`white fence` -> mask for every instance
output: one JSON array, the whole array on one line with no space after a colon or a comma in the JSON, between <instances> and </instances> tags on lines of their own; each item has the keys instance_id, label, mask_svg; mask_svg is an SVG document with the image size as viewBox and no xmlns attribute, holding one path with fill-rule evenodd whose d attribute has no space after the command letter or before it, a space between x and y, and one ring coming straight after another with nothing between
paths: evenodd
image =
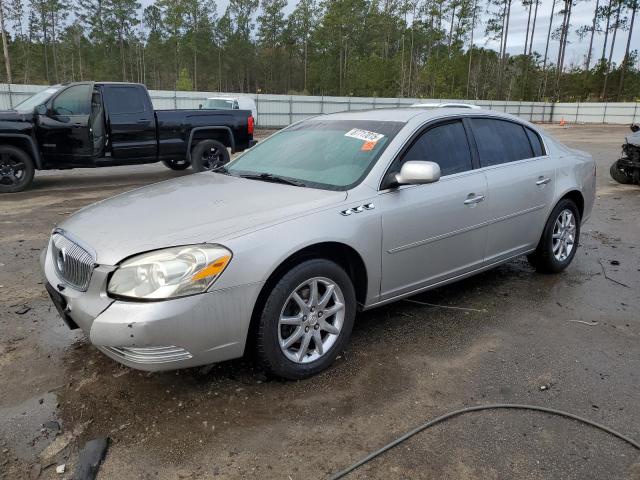
<instances>
[{"instance_id":1,"label":"white fence","mask_svg":"<svg viewBox=\"0 0 640 480\"><path fill-rule=\"evenodd\" d=\"M397 107L419 102L442 102L448 99L385 98L285 95L251 94L237 94L252 97L257 104L259 127L281 127L311 116L342 111ZM493 110L509 113L533 122L559 122L564 119L567 123L595 123L628 124L640 122L640 102L618 103L560 103L472 100L462 100ZM183 92L151 90L150 93L155 109L196 109L210 96L234 94L221 94L214 92ZM0 84L0 109L7 109L32 95L32 94L46 87L37 85Z\"/></svg>"}]
</instances>

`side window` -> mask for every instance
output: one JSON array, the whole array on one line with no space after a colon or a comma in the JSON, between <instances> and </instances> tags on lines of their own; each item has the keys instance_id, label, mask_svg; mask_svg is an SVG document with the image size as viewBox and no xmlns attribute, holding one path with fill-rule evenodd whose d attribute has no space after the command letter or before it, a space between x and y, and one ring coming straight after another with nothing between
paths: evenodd
<instances>
[{"instance_id":1,"label":"side window","mask_svg":"<svg viewBox=\"0 0 640 480\"><path fill-rule=\"evenodd\" d=\"M52 107L53 114L65 116L80 115L89 115L91 111L91 96L92 86L87 84L88 85L80 85L72 86L62 92L53 100Z\"/></svg>"},{"instance_id":2,"label":"side window","mask_svg":"<svg viewBox=\"0 0 640 480\"><path fill-rule=\"evenodd\" d=\"M545 154L542 142L538 134L529 128L525 128L526 132L531 144L533 151L535 157L543 156Z\"/></svg>"},{"instance_id":3,"label":"side window","mask_svg":"<svg viewBox=\"0 0 640 480\"><path fill-rule=\"evenodd\" d=\"M110 114L128 114L141 113L145 111L144 93L139 88L132 86L110 86L105 89L106 102L107 108Z\"/></svg>"},{"instance_id":4,"label":"side window","mask_svg":"<svg viewBox=\"0 0 640 480\"><path fill-rule=\"evenodd\" d=\"M530 142L524 127L519 124L505 120L481 118L476 118L471 120L473 130L480 158L480 163L482 167L501 164L524 159L531 158L534 156Z\"/></svg>"},{"instance_id":5,"label":"side window","mask_svg":"<svg viewBox=\"0 0 640 480\"><path fill-rule=\"evenodd\" d=\"M417 139L403 157L402 162L414 160L431 161L439 164L442 176L472 170L472 160L465 130L461 120L434 127L428 130Z\"/></svg>"}]
</instances>

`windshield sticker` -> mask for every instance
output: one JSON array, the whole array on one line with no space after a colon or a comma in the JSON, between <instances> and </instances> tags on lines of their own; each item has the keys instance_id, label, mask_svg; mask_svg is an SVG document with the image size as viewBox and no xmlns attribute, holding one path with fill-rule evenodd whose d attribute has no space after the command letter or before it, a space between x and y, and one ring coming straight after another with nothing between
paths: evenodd
<instances>
[{"instance_id":1,"label":"windshield sticker","mask_svg":"<svg viewBox=\"0 0 640 480\"><path fill-rule=\"evenodd\" d=\"M355 128L344 134L345 136L361 140L366 142L370 142L375 143L385 136L382 134L365 130Z\"/></svg>"},{"instance_id":2,"label":"windshield sticker","mask_svg":"<svg viewBox=\"0 0 640 480\"><path fill-rule=\"evenodd\" d=\"M374 149L377 143L378 142L372 141L368 141L364 143L363 143L360 149L362 151L370 151Z\"/></svg>"}]
</instances>

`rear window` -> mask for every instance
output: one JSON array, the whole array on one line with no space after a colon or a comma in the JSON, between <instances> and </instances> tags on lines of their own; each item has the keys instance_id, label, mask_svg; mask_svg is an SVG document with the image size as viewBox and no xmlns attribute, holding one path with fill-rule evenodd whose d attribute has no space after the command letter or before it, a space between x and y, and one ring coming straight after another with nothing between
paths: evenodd
<instances>
[{"instance_id":1,"label":"rear window","mask_svg":"<svg viewBox=\"0 0 640 480\"><path fill-rule=\"evenodd\" d=\"M106 104L110 114L119 114L140 113L145 111L145 94L140 88L129 86L109 86L105 91Z\"/></svg>"},{"instance_id":2,"label":"rear window","mask_svg":"<svg viewBox=\"0 0 640 480\"><path fill-rule=\"evenodd\" d=\"M497 119L475 118L471 120L475 139L479 153L481 166L483 167L501 164L519 160L531 158L534 156L529 138L522 125L513 122Z\"/></svg>"}]
</instances>

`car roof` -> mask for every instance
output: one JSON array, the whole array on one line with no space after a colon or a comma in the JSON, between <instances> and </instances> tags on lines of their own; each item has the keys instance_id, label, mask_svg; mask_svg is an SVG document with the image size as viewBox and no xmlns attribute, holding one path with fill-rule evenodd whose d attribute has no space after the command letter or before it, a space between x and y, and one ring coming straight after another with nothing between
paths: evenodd
<instances>
[{"instance_id":1,"label":"car roof","mask_svg":"<svg viewBox=\"0 0 640 480\"><path fill-rule=\"evenodd\" d=\"M449 107L433 109L423 109L412 107L399 108L384 108L368 110L360 110L327 114L310 118L309 120L354 120L387 121L407 123L412 120L425 121L453 116L489 116L498 118L502 118L520 123L529 123L521 119L506 113L491 110Z\"/></svg>"}]
</instances>

